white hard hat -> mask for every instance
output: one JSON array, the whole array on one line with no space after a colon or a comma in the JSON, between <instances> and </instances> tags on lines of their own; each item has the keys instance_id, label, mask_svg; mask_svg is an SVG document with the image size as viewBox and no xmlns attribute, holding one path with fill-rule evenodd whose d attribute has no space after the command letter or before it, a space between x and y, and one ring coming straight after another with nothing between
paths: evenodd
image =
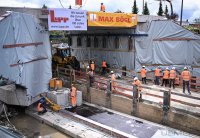
<instances>
[{"instance_id":1,"label":"white hard hat","mask_svg":"<svg viewBox=\"0 0 200 138\"><path fill-rule=\"evenodd\" d=\"M187 70L187 67L184 67L184 70Z\"/></svg>"},{"instance_id":2,"label":"white hard hat","mask_svg":"<svg viewBox=\"0 0 200 138\"><path fill-rule=\"evenodd\" d=\"M113 74L115 72L112 71L109 73Z\"/></svg>"},{"instance_id":3,"label":"white hard hat","mask_svg":"<svg viewBox=\"0 0 200 138\"><path fill-rule=\"evenodd\" d=\"M168 66L166 69L167 70L169 70Z\"/></svg>"},{"instance_id":4,"label":"white hard hat","mask_svg":"<svg viewBox=\"0 0 200 138\"><path fill-rule=\"evenodd\" d=\"M172 70L175 70L175 67L172 67Z\"/></svg>"},{"instance_id":5,"label":"white hard hat","mask_svg":"<svg viewBox=\"0 0 200 138\"><path fill-rule=\"evenodd\" d=\"M91 66L87 66L87 69L91 68L89 67Z\"/></svg>"},{"instance_id":6,"label":"white hard hat","mask_svg":"<svg viewBox=\"0 0 200 138\"><path fill-rule=\"evenodd\" d=\"M139 77L136 77L135 76L134 81L139 79L137 78Z\"/></svg>"},{"instance_id":7,"label":"white hard hat","mask_svg":"<svg viewBox=\"0 0 200 138\"><path fill-rule=\"evenodd\" d=\"M141 66L144 68L145 68L145 66Z\"/></svg>"}]
</instances>

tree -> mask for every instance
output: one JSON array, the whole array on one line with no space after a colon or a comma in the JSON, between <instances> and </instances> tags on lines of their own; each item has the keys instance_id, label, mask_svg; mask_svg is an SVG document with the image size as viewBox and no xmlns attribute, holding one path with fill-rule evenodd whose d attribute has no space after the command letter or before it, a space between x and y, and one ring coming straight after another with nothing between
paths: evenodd
<instances>
[{"instance_id":1,"label":"tree","mask_svg":"<svg viewBox=\"0 0 200 138\"><path fill-rule=\"evenodd\" d=\"M167 20L168 19L176 20L177 21L179 17L180 16L176 13L173 13L173 15L168 15L170 14L166 15Z\"/></svg>"},{"instance_id":2,"label":"tree","mask_svg":"<svg viewBox=\"0 0 200 138\"><path fill-rule=\"evenodd\" d=\"M147 2L145 2L145 5L143 11L143 15L149 15L150 14L149 11L147 4Z\"/></svg>"},{"instance_id":3,"label":"tree","mask_svg":"<svg viewBox=\"0 0 200 138\"><path fill-rule=\"evenodd\" d=\"M136 2L136 0L134 0L134 4L132 8L132 12L133 14L137 14L139 12Z\"/></svg>"},{"instance_id":4,"label":"tree","mask_svg":"<svg viewBox=\"0 0 200 138\"><path fill-rule=\"evenodd\" d=\"M168 8L166 4L164 15L165 13L165 16L168 16L169 15L168 10Z\"/></svg>"},{"instance_id":5,"label":"tree","mask_svg":"<svg viewBox=\"0 0 200 138\"><path fill-rule=\"evenodd\" d=\"M44 4L43 3L42 9L47 9L47 6Z\"/></svg>"},{"instance_id":6,"label":"tree","mask_svg":"<svg viewBox=\"0 0 200 138\"><path fill-rule=\"evenodd\" d=\"M158 16L162 16L163 15L162 2L160 2L159 10L157 14Z\"/></svg>"},{"instance_id":7,"label":"tree","mask_svg":"<svg viewBox=\"0 0 200 138\"><path fill-rule=\"evenodd\" d=\"M113 13L125 13L123 12L122 11L118 9L116 12Z\"/></svg>"},{"instance_id":8,"label":"tree","mask_svg":"<svg viewBox=\"0 0 200 138\"><path fill-rule=\"evenodd\" d=\"M199 18L195 18L194 21L194 23L199 24L200 22L200 16Z\"/></svg>"}]
</instances>

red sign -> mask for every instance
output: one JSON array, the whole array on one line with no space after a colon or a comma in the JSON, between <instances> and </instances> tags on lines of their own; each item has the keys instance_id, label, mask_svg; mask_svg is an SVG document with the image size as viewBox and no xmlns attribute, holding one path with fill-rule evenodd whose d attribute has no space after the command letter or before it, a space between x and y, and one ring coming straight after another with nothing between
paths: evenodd
<instances>
[{"instance_id":1,"label":"red sign","mask_svg":"<svg viewBox=\"0 0 200 138\"><path fill-rule=\"evenodd\" d=\"M82 5L82 0L75 0L75 5L83 6Z\"/></svg>"},{"instance_id":2,"label":"red sign","mask_svg":"<svg viewBox=\"0 0 200 138\"><path fill-rule=\"evenodd\" d=\"M66 17L55 17L54 10L50 10L50 16L51 22L59 22L63 21L65 23L70 19Z\"/></svg>"}]
</instances>

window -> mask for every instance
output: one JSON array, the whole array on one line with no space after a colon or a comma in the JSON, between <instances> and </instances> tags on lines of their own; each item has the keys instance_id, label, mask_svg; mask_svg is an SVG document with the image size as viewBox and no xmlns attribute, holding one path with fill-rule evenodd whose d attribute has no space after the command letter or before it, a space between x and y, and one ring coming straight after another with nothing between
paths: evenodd
<instances>
[{"instance_id":1,"label":"window","mask_svg":"<svg viewBox=\"0 0 200 138\"><path fill-rule=\"evenodd\" d=\"M90 47L91 47L91 38L89 37L86 38L86 43L87 45L85 46Z\"/></svg>"},{"instance_id":2,"label":"window","mask_svg":"<svg viewBox=\"0 0 200 138\"><path fill-rule=\"evenodd\" d=\"M97 48L98 48L99 42L97 37L95 35L94 40L94 47Z\"/></svg>"},{"instance_id":3,"label":"window","mask_svg":"<svg viewBox=\"0 0 200 138\"><path fill-rule=\"evenodd\" d=\"M82 40L80 36L78 36L77 39L77 46L82 46Z\"/></svg>"},{"instance_id":4,"label":"window","mask_svg":"<svg viewBox=\"0 0 200 138\"><path fill-rule=\"evenodd\" d=\"M133 49L133 40L130 36L128 39L128 51L132 51Z\"/></svg>"},{"instance_id":5,"label":"window","mask_svg":"<svg viewBox=\"0 0 200 138\"><path fill-rule=\"evenodd\" d=\"M119 49L119 37L116 36L114 40L114 43L115 49Z\"/></svg>"},{"instance_id":6,"label":"window","mask_svg":"<svg viewBox=\"0 0 200 138\"><path fill-rule=\"evenodd\" d=\"M102 40L103 49L104 48L108 47L107 46L106 37L104 36Z\"/></svg>"}]
</instances>

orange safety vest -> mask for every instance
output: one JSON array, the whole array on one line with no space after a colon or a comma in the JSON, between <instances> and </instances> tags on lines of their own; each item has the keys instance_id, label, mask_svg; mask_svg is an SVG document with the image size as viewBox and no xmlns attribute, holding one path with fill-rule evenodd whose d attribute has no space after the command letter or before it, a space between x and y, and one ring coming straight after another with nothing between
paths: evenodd
<instances>
[{"instance_id":1,"label":"orange safety vest","mask_svg":"<svg viewBox=\"0 0 200 138\"><path fill-rule=\"evenodd\" d=\"M91 69L92 70L94 71L95 67L94 63L93 62L91 65L90 63Z\"/></svg>"},{"instance_id":2,"label":"orange safety vest","mask_svg":"<svg viewBox=\"0 0 200 138\"><path fill-rule=\"evenodd\" d=\"M176 71L174 70L170 70L170 79L175 79L176 77Z\"/></svg>"},{"instance_id":3,"label":"orange safety vest","mask_svg":"<svg viewBox=\"0 0 200 138\"><path fill-rule=\"evenodd\" d=\"M163 79L169 79L169 71L167 70L164 71Z\"/></svg>"},{"instance_id":4,"label":"orange safety vest","mask_svg":"<svg viewBox=\"0 0 200 138\"><path fill-rule=\"evenodd\" d=\"M102 67L107 67L106 62L104 60L102 63Z\"/></svg>"},{"instance_id":5,"label":"orange safety vest","mask_svg":"<svg viewBox=\"0 0 200 138\"><path fill-rule=\"evenodd\" d=\"M101 11L105 12L105 6L103 5L101 5L100 10Z\"/></svg>"},{"instance_id":6,"label":"orange safety vest","mask_svg":"<svg viewBox=\"0 0 200 138\"><path fill-rule=\"evenodd\" d=\"M189 81L190 79L190 72L186 70L184 70L181 74L182 77L184 81Z\"/></svg>"},{"instance_id":7,"label":"orange safety vest","mask_svg":"<svg viewBox=\"0 0 200 138\"><path fill-rule=\"evenodd\" d=\"M39 112L43 110L43 107L41 107L41 103L38 103L37 110Z\"/></svg>"},{"instance_id":8,"label":"orange safety vest","mask_svg":"<svg viewBox=\"0 0 200 138\"><path fill-rule=\"evenodd\" d=\"M155 76L162 76L160 75L161 69L156 68L155 72Z\"/></svg>"},{"instance_id":9,"label":"orange safety vest","mask_svg":"<svg viewBox=\"0 0 200 138\"><path fill-rule=\"evenodd\" d=\"M140 72L141 72L141 76L142 78L146 77L146 73L147 73L146 69L142 68Z\"/></svg>"},{"instance_id":10,"label":"orange safety vest","mask_svg":"<svg viewBox=\"0 0 200 138\"><path fill-rule=\"evenodd\" d=\"M72 106L76 106L76 102L77 90L75 87L72 87L71 90L71 102Z\"/></svg>"},{"instance_id":11,"label":"orange safety vest","mask_svg":"<svg viewBox=\"0 0 200 138\"><path fill-rule=\"evenodd\" d=\"M137 80L133 82L133 85L136 85L139 92L140 91L142 90L141 83L139 80Z\"/></svg>"}]
</instances>

